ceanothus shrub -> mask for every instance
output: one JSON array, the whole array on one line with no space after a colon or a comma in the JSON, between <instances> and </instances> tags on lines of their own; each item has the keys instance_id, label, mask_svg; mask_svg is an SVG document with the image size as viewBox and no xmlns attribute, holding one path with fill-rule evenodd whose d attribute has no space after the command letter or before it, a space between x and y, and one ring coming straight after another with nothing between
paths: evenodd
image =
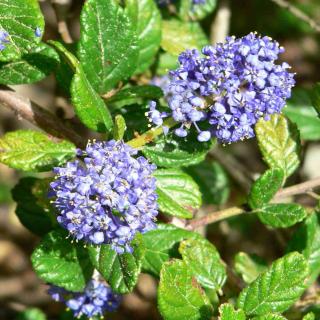
<instances>
[{"instance_id":1,"label":"ceanothus shrub","mask_svg":"<svg viewBox=\"0 0 320 320\"><path fill-rule=\"evenodd\" d=\"M18 129L4 134L0 139L0 162L23 173L12 191L17 216L22 224L40 239L31 256L33 269L45 286L48 294L61 310L61 319L108 319L111 312L119 312L119 320L128 315L127 294L140 294L138 282L141 272L156 279L157 301L148 301L164 320L317 319L316 280L320 273L319 242L319 196L315 191L320 185L319 178L302 181L306 176L300 166L312 140L315 145L320 138L320 87L317 83L308 102L295 101L295 92L306 93L294 71L298 66L282 61L284 49L276 40L255 31L245 35L235 29L236 36L228 36L218 29L225 41L216 43L214 32L209 33L208 24L212 21L215 31L224 4L214 0L90 0L72 5L81 7L79 39L69 32L66 20L73 7L53 1L59 27L55 31L36 0L0 0L0 105L13 110L18 117L33 124L33 130ZM55 76L56 94L66 102L67 117L63 112L44 108L20 94L18 85L32 85L48 77L52 72ZM40 309L27 309L18 316L22 319L40 320L47 317ZM261 152L257 167L239 163L234 147L249 159ZM260 233L265 233L273 244L281 239L281 248L262 248ZM243 248L253 247L249 253L229 249L227 239ZM39 303L48 313L48 320L57 315ZM221 229L206 226L221 222Z\"/></svg>"}]
</instances>

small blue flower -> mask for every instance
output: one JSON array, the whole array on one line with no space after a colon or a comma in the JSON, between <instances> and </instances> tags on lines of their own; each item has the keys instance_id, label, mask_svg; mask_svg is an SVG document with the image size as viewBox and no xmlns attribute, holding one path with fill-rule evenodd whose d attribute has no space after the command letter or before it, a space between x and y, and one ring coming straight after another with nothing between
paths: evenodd
<instances>
[{"instance_id":1,"label":"small blue flower","mask_svg":"<svg viewBox=\"0 0 320 320\"><path fill-rule=\"evenodd\" d=\"M80 317L84 315L89 318L96 316L102 316L107 311L111 312L115 310L119 307L121 300L121 296L112 292L111 288L107 286L104 282L98 280L92 279L88 283L83 292L70 292L62 288L55 286L51 286L48 291L50 295L55 301L62 302L72 311L75 317Z\"/></svg>"},{"instance_id":2,"label":"small blue flower","mask_svg":"<svg viewBox=\"0 0 320 320\"><path fill-rule=\"evenodd\" d=\"M4 50L6 48L5 44L10 42L9 37L9 33L4 30L0 30L0 51Z\"/></svg>"},{"instance_id":3,"label":"small blue flower","mask_svg":"<svg viewBox=\"0 0 320 320\"><path fill-rule=\"evenodd\" d=\"M37 37L41 37L42 36L42 32L40 28L38 27L36 27L35 32L35 36Z\"/></svg>"},{"instance_id":4,"label":"small blue flower","mask_svg":"<svg viewBox=\"0 0 320 320\"><path fill-rule=\"evenodd\" d=\"M56 198L53 202L59 213L57 220L61 226L68 230L75 239L95 244L109 243L117 253L132 252L130 243L138 232L143 233L155 228L155 221L158 211L155 179L152 175L157 166L149 163L143 156L134 157L138 152L121 141L112 141L106 142L99 142L89 143L84 151L78 150L79 160L68 162L65 167L60 167L53 169L56 174L55 181L50 184L51 189L50 195Z\"/></svg>"},{"instance_id":5,"label":"small blue flower","mask_svg":"<svg viewBox=\"0 0 320 320\"><path fill-rule=\"evenodd\" d=\"M219 43L214 46L207 46L202 49L202 55L196 50L188 50L180 54L179 59L180 66L175 70L169 73L169 81L165 85L165 98L171 111L171 115L176 122L181 123L181 128L174 130L175 134L181 137L186 137L186 130L193 125L198 132L198 141L207 141L212 137L216 137L221 143L229 143L253 137L254 133L254 126L260 118L269 119L271 114L280 113L291 94L291 90L295 83L294 74L288 72L289 67L288 63L276 64L276 59L284 50L277 42L268 37L260 37L255 32L241 38L228 37L225 43ZM209 127L206 131L202 131L198 126L202 123ZM153 111L157 108L153 102Z\"/></svg>"}]
</instances>

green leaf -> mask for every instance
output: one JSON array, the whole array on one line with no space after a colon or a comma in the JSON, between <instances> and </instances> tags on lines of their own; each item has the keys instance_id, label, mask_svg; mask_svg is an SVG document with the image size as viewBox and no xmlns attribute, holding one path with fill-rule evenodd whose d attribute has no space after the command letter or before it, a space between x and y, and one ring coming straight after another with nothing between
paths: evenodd
<instances>
[{"instance_id":1,"label":"green leaf","mask_svg":"<svg viewBox=\"0 0 320 320\"><path fill-rule=\"evenodd\" d=\"M171 258L177 258L180 256L178 250L178 245L182 240L192 238L196 239L200 238L200 235L194 232L189 231L181 229L169 224L158 224L158 228L143 234L143 239L145 246L146 250L142 266L143 272L145 272L158 277L163 263L167 261Z\"/></svg>"},{"instance_id":2,"label":"green leaf","mask_svg":"<svg viewBox=\"0 0 320 320\"><path fill-rule=\"evenodd\" d=\"M304 221L302 225L297 230L290 241L288 245L288 251L297 251L301 253L305 257L309 264L310 274L309 284L313 283L320 274L320 219L319 214L314 213Z\"/></svg>"},{"instance_id":3,"label":"green leaf","mask_svg":"<svg viewBox=\"0 0 320 320\"><path fill-rule=\"evenodd\" d=\"M117 0L87 0L82 11L80 20L81 28L81 33L78 54L79 58L89 82L96 91L101 94L105 94L110 90L119 82L127 79L136 71L139 55L139 43L137 37L137 11L132 14L125 8L122 8Z\"/></svg>"},{"instance_id":4,"label":"green leaf","mask_svg":"<svg viewBox=\"0 0 320 320\"><path fill-rule=\"evenodd\" d=\"M260 150L261 150L264 159L270 168L277 167L281 168L284 170L287 177L291 175L297 168L299 166L300 144L299 134L295 126L293 125L282 115L275 114L271 116L271 120L267 121L263 120L264 119L259 120L255 128Z\"/></svg>"},{"instance_id":5,"label":"green leaf","mask_svg":"<svg viewBox=\"0 0 320 320\"><path fill-rule=\"evenodd\" d=\"M203 196L203 201L208 204L214 204L219 205L224 204L227 200L229 196L230 191L229 180L227 175L223 168L219 163L210 161L211 162L204 161L197 165L186 168L185 170L196 182L199 186L201 192Z\"/></svg>"},{"instance_id":6,"label":"green leaf","mask_svg":"<svg viewBox=\"0 0 320 320\"><path fill-rule=\"evenodd\" d=\"M161 211L170 215L185 218L192 218L192 212L201 206L201 194L198 186L189 175L178 169L160 169L155 171L154 176L156 179L159 207Z\"/></svg>"},{"instance_id":7,"label":"green leaf","mask_svg":"<svg viewBox=\"0 0 320 320\"><path fill-rule=\"evenodd\" d=\"M219 310L219 315L220 313L219 320L244 320L246 319L244 311L240 309L241 310L235 310L233 306L234 305L228 304L230 303L227 303L220 305Z\"/></svg>"},{"instance_id":8,"label":"green leaf","mask_svg":"<svg viewBox=\"0 0 320 320\"><path fill-rule=\"evenodd\" d=\"M41 37L35 37L35 31L38 26L43 33L44 27L44 19L37 0L1 0L0 5L0 30L3 30L9 33L9 38L10 42L5 44L5 49L0 52L0 61L8 61L18 59L25 53L32 49L35 45L41 41Z\"/></svg>"},{"instance_id":9,"label":"green leaf","mask_svg":"<svg viewBox=\"0 0 320 320\"><path fill-rule=\"evenodd\" d=\"M31 177L21 178L17 185L13 188L12 193L13 200L17 203L16 214L23 225L32 232L41 236L51 231L56 224L57 224L53 212L52 214L53 209L50 205L48 197L48 191L49 183L48 179L38 179Z\"/></svg>"},{"instance_id":10,"label":"green leaf","mask_svg":"<svg viewBox=\"0 0 320 320\"><path fill-rule=\"evenodd\" d=\"M301 205L292 203L279 203L277 204L273 204L267 205L262 208L258 210L257 214L261 222L272 227L277 228L286 228L292 226L297 223L303 220L306 216L306 211Z\"/></svg>"},{"instance_id":11,"label":"green leaf","mask_svg":"<svg viewBox=\"0 0 320 320\"><path fill-rule=\"evenodd\" d=\"M82 66L74 55L66 49L60 42L50 41L51 44L58 50L61 55L71 67L75 74L71 82L71 88L70 88L72 99L75 109L75 111L80 120L89 128L95 131L103 132L109 131L113 126L113 121L110 113L102 98L96 93L83 70Z\"/></svg>"},{"instance_id":12,"label":"green leaf","mask_svg":"<svg viewBox=\"0 0 320 320\"><path fill-rule=\"evenodd\" d=\"M144 147L142 151L147 158L158 166L163 167L184 167L197 164L204 160L207 153L213 145L212 141L199 143L197 139L195 134L190 134L185 139L178 137L171 133L165 137L163 137L156 141L156 144L152 145L148 145Z\"/></svg>"},{"instance_id":13,"label":"green leaf","mask_svg":"<svg viewBox=\"0 0 320 320\"><path fill-rule=\"evenodd\" d=\"M138 86L126 88L119 91L115 94L110 97L111 98L106 98L107 103L112 103L124 100L133 100L135 101L141 99L159 99L163 96L163 92L162 91L159 87L151 85L141 85L143 86Z\"/></svg>"},{"instance_id":14,"label":"green leaf","mask_svg":"<svg viewBox=\"0 0 320 320\"><path fill-rule=\"evenodd\" d=\"M33 83L41 80L49 75L59 63L59 57L57 53L50 47L42 43L40 43L37 47L33 48L29 53L25 54L18 60L13 61L9 62L0 62L0 84L12 85Z\"/></svg>"},{"instance_id":15,"label":"green leaf","mask_svg":"<svg viewBox=\"0 0 320 320\"><path fill-rule=\"evenodd\" d=\"M19 130L14 132L10 132L0 139L0 161L12 168L27 171L48 171L55 167L63 164L74 157L76 152L76 148L71 142L58 140L40 132L28 130Z\"/></svg>"},{"instance_id":16,"label":"green leaf","mask_svg":"<svg viewBox=\"0 0 320 320\"><path fill-rule=\"evenodd\" d=\"M105 132L110 130L113 126L113 121L111 115L102 99L93 89L82 69L79 65L73 79L71 83L71 90L72 102L75 107L75 111L80 120L89 128L95 131L101 132Z\"/></svg>"},{"instance_id":17,"label":"green leaf","mask_svg":"<svg viewBox=\"0 0 320 320\"><path fill-rule=\"evenodd\" d=\"M179 64L178 65L178 60L176 55L173 55L167 52L161 52L159 55L159 61L158 59L156 74L161 76L162 75L167 75L169 71L169 70L173 70L177 68Z\"/></svg>"},{"instance_id":18,"label":"green leaf","mask_svg":"<svg viewBox=\"0 0 320 320\"><path fill-rule=\"evenodd\" d=\"M68 64L73 70L74 72L79 66L79 62L75 55L67 49L66 48L67 44L63 44L57 41L49 40L48 43L54 47L57 51L62 59L63 60L67 62ZM70 49L73 48L74 50L74 47L70 45L68 45L69 50Z\"/></svg>"},{"instance_id":19,"label":"green leaf","mask_svg":"<svg viewBox=\"0 0 320 320\"><path fill-rule=\"evenodd\" d=\"M16 319L17 320L46 320L47 318L44 312L41 310L37 308L29 308L19 313Z\"/></svg>"},{"instance_id":20,"label":"green leaf","mask_svg":"<svg viewBox=\"0 0 320 320\"><path fill-rule=\"evenodd\" d=\"M84 288L87 282L91 277L93 271L93 267L90 262L87 250L83 248L83 244L72 243L67 238L66 230L55 230L46 235L32 254L31 259L34 269L39 278L46 282L59 286L71 291L82 291Z\"/></svg>"},{"instance_id":21,"label":"green leaf","mask_svg":"<svg viewBox=\"0 0 320 320\"><path fill-rule=\"evenodd\" d=\"M182 257L186 264L198 281L203 288L209 289L213 289L217 291L222 288L227 278L225 266L220 257L219 253L213 244L205 239L188 239L183 241L182 241L179 247L179 252L181 253Z\"/></svg>"},{"instance_id":22,"label":"green leaf","mask_svg":"<svg viewBox=\"0 0 320 320\"><path fill-rule=\"evenodd\" d=\"M311 96L311 101L313 106L316 110L318 114L319 118L320 116L320 82L318 83L316 83L312 91Z\"/></svg>"},{"instance_id":23,"label":"green leaf","mask_svg":"<svg viewBox=\"0 0 320 320\"><path fill-rule=\"evenodd\" d=\"M293 91L293 95L291 99L287 101L287 106L283 110L284 114L294 123L296 124L300 132L300 136L302 140L320 140L320 120L318 117L317 113L311 104L311 100L309 96L307 91L301 89L297 89Z\"/></svg>"},{"instance_id":24,"label":"green leaf","mask_svg":"<svg viewBox=\"0 0 320 320\"><path fill-rule=\"evenodd\" d=\"M259 208L269 203L272 199L278 190L280 189L284 182L285 177L284 172L281 168L276 168L276 167L268 170L257 179L252 186L248 198L248 202L249 206L253 209Z\"/></svg>"},{"instance_id":25,"label":"green leaf","mask_svg":"<svg viewBox=\"0 0 320 320\"><path fill-rule=\"evenodd\" d=\"M159 49L161 40L161 15L156 4L154 0L137 0L138 8L138 24L137 28L138 36L138 47L139 53L138 66L135 73L141 73L148 69L153 62L155 56Z\"/></svg>"},{"instance_id":26,"label":"green leaf","mask_svg":"<svg viewBox=\"0 0 320 320\"><path fill-rule=\"evenodd\" d=\"M197 319L202 320L210 319L212 315L212 308L207 297L197 282L193 277L191 271L183 261L178 260L174 260L164 264L161 271L158 293L158 302L159 310L163 318L167 320L180 320L184 319L193 320Z\"/></svg>"},{"instance_id":27,"label":"green leaf","mask_svg":"<svg viewBox=\"0 0 320 320\"><path fill-rule=\"evenodd\" d=\"M169 20L163 20L162 25L162 35L161 46L164 50L173 55L178 56L182 52L188 49L200 49L209 43L200 25L196 22L183 22L174 18Z\"/></svg>"},{"instance_id":28,"label":"green leaf","mask_svg":"<svg viewBox=\"0 0 320 320\"><path fill-rule=\"evenodd\" d=\"M297 301L302 294L306 287L305 283L308 276L308 264L304 257L298 253L291 253L273 262L269 269L258 276L258 278L242 291L238 299L238 307L244 310L247 316L263 315L269 312L282 312L286 310Z\"/></svg>"},{"instance_id":29,"label":"green leaf","mask_svg":"<svg viewBox=\"0 0 320 320\"><path fill-rule=\"evenodd\" d=\"M114 292L124 294L132 291L137 282L140 273L145 250L141 236L135 238L131 244L133 248L133 254L127 253L119 254L108 245L103 245L99 247L89 247L90 258L95 267L109 284Z\"/></svg>"},{"instance_id":30,"label":"green leaf","mask_svg":"<svg viewBox=\"0 0 320 320\"><path fill-rule=\"evenodd\" d=\"M269 313L271 314L261 315L263 316L254 317L253 320L286 320L286 318L278 314L273 314Z\"/></svg>"},{"instance_id":31,"label":"green leaf","mask_svg":"<svg viewBox=\"0 0 320 320\"><path fill-rule=\"evenodd\" d=\"M192 20L200 20L202 19L211 13L215 9L217 0L207 0L203 3L197 5L193 3L193 0L182 0L179 9L179 15L182 19L186 19L188 18Z\"/></svg>"},{"instance_id":32,"label":"green leaf","mask_svg":"<svg viewBox=\"0 0 320 320\"><path fill-rule=\"evenodd\" d=\"M113 136L115 140L122 140L125 132L126 130L126 124L125 120L122 115L117 115L115 118L115 122Z\"/></svg>"},{"instance_id":33,"label":"green leaf","mask_svg":"<svg viewBox=\"0 0 320 320\"><path fill-rule=\"evenodd\" d=\"M315 320L315 316L313 312L309 312L311 313L306 314L303 318L302 320Z\"/></svg>"},{"instance_id":34,"label":"green leaf","mask_svg":"<svg viewBox=\"0 0 320 320\"><path fill-rule=\"evenodd\" d=\"M252 282L263 272L267 269L267 263L261 258L255 255L247 255L249 254L243 252L239 252L235 257L235 261L234 266L236 272L241 276L244 281L244 282L248 284Z\"/></svg>"}]
</instances>

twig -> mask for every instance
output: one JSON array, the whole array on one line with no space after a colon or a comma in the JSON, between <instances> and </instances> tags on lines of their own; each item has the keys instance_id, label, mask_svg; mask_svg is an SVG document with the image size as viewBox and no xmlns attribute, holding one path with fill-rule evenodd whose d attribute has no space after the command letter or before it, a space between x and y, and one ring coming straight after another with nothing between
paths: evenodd
<instances>
[{"instance_id":1,"label":"twig","mask_svg":"<svg viewBox=\"0 0 320 320\"><path fill-rule=\"evenodd\" d=\"M210 213L205 216L198 219L191 220L187 226L186 228L189 230L193 230L205 225L206 225L220 221L230 217L239 215L246 212L244 208L240 207L232 207L230 208L221 210Z\"/></svg>"},{"instance_id":2,"label":"twig","mask_svg":"<svg viewBox=\"0 0 320 320\"><path fill-rule=\"evenodd\" d=\"M296 7L285 0L270 0L275 3L281 7L288 10L291 13L299 19L309 24L311 28L318 32L320 32L320 24L319 24L306 14L302 11Z\"/></svg>"},{"instance_id":3,"label":"twig","mask_svg":"<svg viewBox=\"0 0 320 320\"><path fill-rule=\"evenodd\" d=\"M186 228L189 230L193 230L199 227L220 221L230 217L236 216L247 212L244 207L232 207L226 209L207 214L206 216L198 219L194 219L189 222ZM272 201L276 201L287 197L302 194L308 192L314 188L320 187L320 177L315 179L302 183L286 188L279 190L276 194Z\"/></svg>"},{"instance_id":4,"label":"twig","mask_svg":"<svg viewBox=\"0 0 320 320\"><path fill-rule=\"evenodd\" d=\"M225 39L229 33L229 32L231 13L229 0L223 0L221 1L220 2L219 7L215 16L215 18L211 26L211 44L219 43L220 42L224 42Z\"/></svg>"},{"instance_id":5,"label":"twig","mask_svg":"<svg viewBox=\"0 0 320 320\"><path fill-rule=\"evenodd\" d=\"M252 180L248 174L248 171L241 163L225 152L224 152L218 147L217 147L210 151L210 155L218 161L226 170L231 177L247 192L249 191L252 183Z\"/></svg>"},{"instance_id":6,"label":"twig","mask_svg":"<svg viewBox=\"0 0 320 320\"><path fill-rule=\"evenodd\" d=\"M69 12L69 10L72 4L72 0L51 0L57 19L58 29L59 33L61 36L62 40L66 43L73 43L73 40L70 34L66 20L67 20L67 16Z\"/></svg>"},{"instance_id":7,"label":"twig","mask_svg":"<svg viewBox=\"0 0 320 320\"><path fill-rule=\"evenodd\" d=\"M162 126L157 128L153 128L131 140L126 142L129 145L134 148L139 148L152 141L158 136L162 134L163 134L163 130ZM165 121L164 120L163 126L170 128L176 125L176 122L171 118L170 118Z\"/></svg>"},{"instance_id":8,"label":"twig","mask_svg":"<svg viewBox=\"0 0 320 320\"><path fill-rule=\"evenodd\" d=\"M1 105L15 112L19 117L24 119L28 121L37 126L43 130L54 136L61 138L66 138L73 142L78 146L82 146L84 140L72 129L63 124L62 120L50 112L31 101L27 98L20 95L9 88L5 86L0 86L0 105Z\"/></svg>"},{"instance_id":9,"label":"twig","mask_svg":"<svg viewBox=\"0 0 320 320\"><path fill-rule=\"evenodd\" d=\"M320 186L320 177L311 180L289 187L282 189L277 192L275 196L275 199L281 198L285 198L291 196L302 194L303 194L310 191L315 188Z\"/></svg>"}]
</instances>

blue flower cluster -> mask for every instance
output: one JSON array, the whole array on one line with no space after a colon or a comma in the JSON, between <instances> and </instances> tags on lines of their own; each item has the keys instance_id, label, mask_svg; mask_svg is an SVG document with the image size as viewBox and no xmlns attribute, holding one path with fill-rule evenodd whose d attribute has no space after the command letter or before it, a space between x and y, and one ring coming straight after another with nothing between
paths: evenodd
<instances>
[{"instance_id":1,"label":"blue flower cluster","mask_svg":"<svg viewBox=\"0 0 320 320\"><path fill-rule=\"evenodd\" d=\"M83 292L70 292L60 287L55 286L51 286L48 291L48 292L53 299L58 302L63 302L73 313L75 317L80 317L84 315L90 318L94 316L102 316L107 311L111 312L117 309L120 304L121 300L121 296L112 292L111 288L104 283L97 280L92 279L87 285Z\"/></svg>"},{"instance_id":2,"label":"blue flower cluster","mask_svg":"<svg viewBox=\"0 0 320 320\"><path fill-rule=\"evenodd\" d=\"M9 38L9 34L5 31L4 30L0 30L0 51L4 50L6 48L5 44L10 42Z\"/></svg>"},{"instance_id":3,"label":"blue flower cluster","mask_svg":"<svg viewBox=\"0 0 320 320\"><path fill-rule=\"evenodd\" d=\"M84 151L78 150L78 156L82 159L67 163L66 167L58 167L53 170L56 174L55 180L51 184L50 196L56 197L53 202L59 213L58 219L59 224L68 230L72 236L78 240L82 239L88 243L99 244L106 243L119 253L132 252L130 244L137 232L144 233L156 227L155 220L158 213L156 187L156 181L152 174L156 166L149 163L147 159L142 156L135 158L137 151L121 141L112 140L108 142L99 142L89 143Z\"/></svg>"},{"instance_id":4,"label":"blue flower cluster","mask_svg":"<svg viewBox=\"0 0 320 320\"><path fill-rule=\"evenodd\" d=\"M221 143L230 143L254 136L254 126L260 118L269 119L271 114L280 113L290 95L295 82L293 78L294 74L287 71L290 67L287 63L277 64L275 62L284 49L275 41L268 37L261 37L253 32L241 38L228 37L225 43L220 43L214 46L207 46L202 49L202 55L196 50L189 50L179 55L179 62L180 66L169 74L170 78L169 83L165 83L165 95L174 120L181 123L181 127L175 130L175 134L181 137L185 137L190 126L194 125L198 132L198 141L206 141L215 136ZM152 101L152 113L157 109ZM199 129L203 124L206 130Z\"/></svg>"}]
</instances>

